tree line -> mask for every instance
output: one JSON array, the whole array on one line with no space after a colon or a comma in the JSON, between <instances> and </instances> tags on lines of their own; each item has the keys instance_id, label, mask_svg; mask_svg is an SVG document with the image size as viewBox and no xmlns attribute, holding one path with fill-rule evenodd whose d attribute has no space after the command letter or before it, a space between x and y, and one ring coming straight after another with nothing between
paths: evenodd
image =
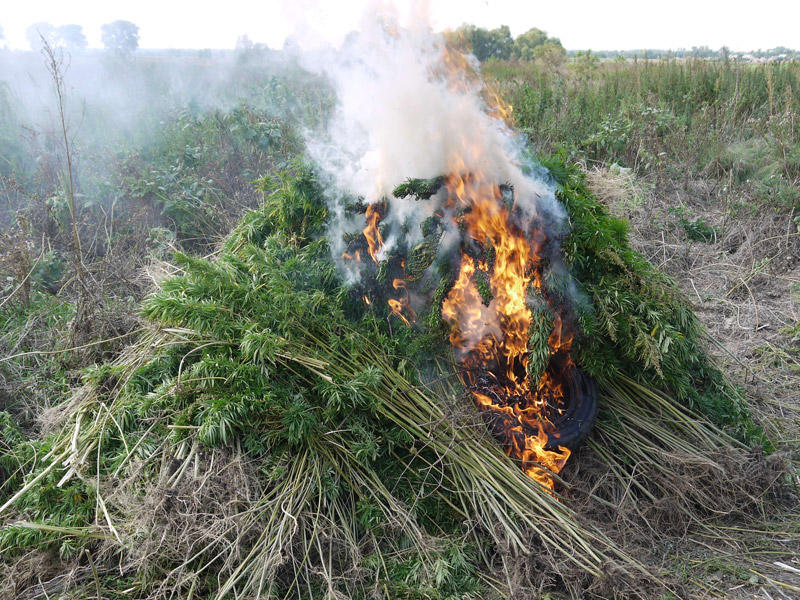
<instances>
[{"instance_id":1,"label":"tree line","mask_svg":"<svg viewBox=\"0 0 800 600\"><path fill-rule=\"evenodd\" d=\"M54 48L58 47L71 51L81 51L88 47L88 42L81 25L69 24L55 26L47 22L37 22L28 27L25 34L31 49L35 51L40 50L46 45ZM139 38L139 27L132 22L121 20L117 20L101 26L101 42L105 48L116 53L124 55L130 54L138 48ZM4 31L0 25L0 41L4 40Z\"/></svg>"},{"instance_id":2,"label":"tree line","mask_svg":"<svg viewBox=\"0 0 800 600\"><path fill-rule=\"evenodd\" d=\"M760 49L747 52L741 51L734 51L725 46L715 50L706 45L689 48L680 48L673 50L653 49L610 50L594 51L595 55L602 59L659 59L663 60L678 59L689 59L696 58L717 61L725 61L742 58L796 60L800 59L800 51L782 46L777 46L766 50Z\"/></svg>"},{"instance_id":3,"label":"tree line","mask_svg":"<svg viewBox=\"0 0 800 600\"><path fill-rule=\"evenodd\" d=\"M561 56L566 56L566 52L558 38L548 36L546 32L537 28L532 28L515 38L511 35L509 27L505 25L490 30L465 23L455 30L443 33L446 41L450 46L472 54L481 62L492 60L532 60L554 54Z\"/></svg>"},{"instance_id":4,"label":"tree line","mask_svg":"<svg viewBox=\"0 0 800 600\"><path fill-rule=\"evenodd\" d=\"M568 55L574 60L590 54L596 59L650 59L701 58L709 60L725 60L747 58L789 60L800 60L800 51L780 46L765 50L760 49L747 52L735 52L724 46L717 50L704 46L672 50L646 49L583 51L566 51L559 38L548 36L547 32L537 28L532 28L514 39L507 24L493 29L486 29L472 24L464 23L457 29L444 32L445 39L449 46L473 55L481 62L492 60L514 60L529 61L538 60L544 64L556 66L566 63ZM27 28L26 37L32 50L40 50L45 42L52 47L60 47L70 51L80 51L89 46L81 25L72 24L56 26L46 22L37 22ZM127 55L138 49L139 27L130 21L118 20L101 26L101 42L105 48L119 54ZM255 45L244 35L237 43L237 50L244 41L244 46L251 47ZM0 43L4 38L4 31L0 25Z\"/></svg>"},{"instance_id":5,"label":"tree line","mask_svg":"<svg viewBox=\"0 0 800 600\"><path fill-rule=\"evenodd\" d=\"M514 39L509 28L506 24L492 30L465 23L458 28L444 33L445 38L449 46L474 55L481 62L496 60L515 60L528 61L537 60L549 66L559 66L566 63L568 56L573 62L578 61L589 62L588 57L595 61L599 59L656 59L699 58L709 60L753 59L800 60L800 51L780 46L765 50L760 49L747 52L735 52L724 46L716 50L706 46L697 46L690 49L680 48L675 50L647 49L585 51L565 50L559 38L548 36L547 32L534 27Z\"/></svg>"}]
</instances>

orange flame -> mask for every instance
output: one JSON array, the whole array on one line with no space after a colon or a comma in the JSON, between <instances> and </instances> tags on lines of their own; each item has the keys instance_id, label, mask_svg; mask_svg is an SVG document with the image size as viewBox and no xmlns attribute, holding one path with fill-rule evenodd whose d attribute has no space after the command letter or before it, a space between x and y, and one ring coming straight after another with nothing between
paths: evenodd
<instances>
[{"instance_id":1,"label":"orange flame","mask_svg":"<svg viewBox=\"0 0 800 600\"><path fill-rule=\"evenodd\" d=\"M514 124L513 106L502 97L502 92L499 87L499 83L495 82L486 86L487 101L489 108L489 114L494 117L502 120L510 127Z\"/></svg>"},{"instance_id":2,"label":"orange flame","mask_svg":"<svg viewBox=\"0 0 800 600\"><path fill-rule=\"evenodd\" d=\"M548 345L553 354L560 351L569 351L573 341L574 333L571 329L567 327L560 315L555 315L553 325L553 329L548 339Z\"/></svg>"},{"instance_id":3,"label":"orange flame","mask_svg":"<svg viewBox=\"0 0 800 600\"><path fill-rule=\"evenodd\" d=\"M407 326L411 326L411 322L416 321L416 314L410 305L409 296L405 281L401 279L394 279L392 285L395 290L402 290L405 292L405 296L398 299L390 299L387 301L392 313L400 318ZM407 309L410 319L403 314L403 309Z\"/></svg>"},{"instance_id":4,"label":"orange flame","mask_svg":"<svg viewBox=\"0 0 800 600\"><path fill-rule=\"evenodd\" d=\"M349 260L354 260L357 262L361 262L361 259L360 254L361 254L360 250L356 250L351 254L350 254L346 252L341 255L342 259Z\"/></svg>"},{"instance_id":5,"label":"orange flame","mask_svg":"<svg viewBox=\"0 0 800 600\"><path fill-rule=\"evenodd\" d=\"M482 94L488 106L489 115L503 121L509 126L513 125L513 106L504 99L498 83L492 82L488 84L482 80L479 70L475 67L475 63L468 58L468 54L471 48L471 42L461 38L452 31L447 37L446 43L442 50L441 57L442 75L451 89L467 92L470 88L475 89L482 89Z\"/></svg>"},{"instance_id":6,"label":"orange flame","mask_svg":"<svg viewBox=\"0 0 800 600\"><path fill-rule=\"evenodd\" d=\"M387 301L392 313L400 318L406 325L410 327L411 325L410 321L403 315L403 305L402 301L394 299L390 299Z\"/></svg>"},{"instance_id":7,"label":"orange flame","mask_svg":"<svg viewBox=\"0 0 800 600\"><path fill-rule=\"evenodd\" d=\"M563 387L548 374L538 382L531 382L527 371L529 331L533 316L527 305L529 287L541 288L541 262L538 243L532 242L515 222L498 186L484 181L475 175L454 175L445 180L449 193L469 209L462 217L467 235L487 249L493 249L492 268L484 257L477 262L466 253L462 253L459 277L442 305L442 317L452 325L450 339L465 366L471 369L479 367L493 377L491 396L473 389L474 400L491 424L493 432L503 444L508 454L518 460L526 473L546 488L554 489L553 475L562 469L570 455L570 450L562 446L552 450L548 433L557 436L544 411L548 402L558 404L563 398ZM549 341L551 352L567 349L571 340L564 336L562 319L558 317ZM492 298L487 307L478 288L476 277L477 270L488 276Z\"/></svg>"},{"instance_id":8,"label":"orange flame","mask_svg":"<svg viewBox=\"0 0 800 600\"><path fill-rule=\"evenodd\" d=\"M363 231L363 233L367 241L369 249L369 253L374 262L379 263L378 253L383 246L383 241L379 227L381 216L379 207L375 204L369 204L366 210L366 218L367 224Z\"/></svg>"}]
</instances>

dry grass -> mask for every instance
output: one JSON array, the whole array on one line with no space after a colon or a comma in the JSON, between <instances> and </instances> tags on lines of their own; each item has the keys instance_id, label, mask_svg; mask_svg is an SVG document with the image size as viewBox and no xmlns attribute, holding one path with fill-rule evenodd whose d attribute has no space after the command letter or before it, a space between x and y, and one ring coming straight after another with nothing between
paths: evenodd
<instances>
[{"instance_id":1,"label":"dry grass","mask_svg":"<svg viewBox=\"0 0 800 600\"><path fill-rule=\"evenodd\" d=\"M793 214L780 213L745 198L727 198L717 184L707 181L690 181L688 187L673 187L665 197L657 197L627 175L604 168L594 168L587 172L587 180L592 190L613 212L630 220L632 227L631 242L643 255L678 282L707 329L711 340L709 349L737 385L745 387L764 426L779 440L800 439L800 355L791 352L792 341L781 330L800 321L800 302L791 288L800 284L800 236ZM675 221L676 211L691 220L700 219L719 233L711 243L693 241ZM646 204L630 201L647 193Z\"/></svg>"},{"instance_id":2,"label":"dry grass","mask_svg":"<svg viewBox=\"0 0 800 600\"><path fill-rule=\"evenodd\" d=\"M630 220L634 247L679 283L708 332L708 350L735 384L743 387L755 420L763 427L780 452L769 457L752 455L743 463L744 455L710 455L707 464L695 464L678 456L667 456L675 468L659 485L672 487L675 495L632 512L622 489L609 485L609 473L595 478L594 489L614 490L608 499L613 506L603 520L620 520L620 535L634 536L648 526L652 533L638 541L646 552L654 531L673 532L672 566L707 574L694 581L715 597L797 598L800 581L791 568L800 568L800 521L797 496L778 485L787 476L800 482L800 356L789 335L780 331L800 320L800 306L792 288L800 283L800 236L792 214L780 213L747 198L729 198L719 184L707 181L689 181L687 186L675 187L659 198L624 173L594 167L586 173L590 189L615 213ZM729 525L714 534L686 523L684 507L714 507L708 518L725 517ZM692 240L678 223L677 214L691 221L700 219L717 233L709 243ZM760 513L750 499L762 495L767 489L777 502L771 509ZM630 201L646 193L646 204ZM645 477L651 481L665 475L656 473ZM593 479L582 473L586 485Z\"/></svg>"}]
</instances>

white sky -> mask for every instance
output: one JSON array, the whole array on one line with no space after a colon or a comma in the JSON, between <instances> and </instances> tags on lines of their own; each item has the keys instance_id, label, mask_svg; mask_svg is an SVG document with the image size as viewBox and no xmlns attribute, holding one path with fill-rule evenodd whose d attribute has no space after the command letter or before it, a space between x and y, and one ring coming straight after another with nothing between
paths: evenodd
<instances>
[{"instance_id":1,"label":"white sky","mask_svg":"<svg viewBox=\"0 0 800 600\"><path fill-rule=\"evenodd\" d=\"M430 0L430 14L435 28L455 27L466 21L489 29L507 23L515 36L535 26L560 39L567 49L625 49L642 48L675 49L706 45L716 50L725 44L733 50L767 49L780 45L800 49L800 0L762 0L757 2L690 0L653 1L641 0L573 0L569 1L501 0ZM43 21L56 25L75 23L82 26L91 47L100 47L100 25L117 19L128 20L140 26L140 48L233 48L238 37L245 34L255 41L279 48L288 34L306 25L337 37L356 28L368 0L228 0L207 4L193 0L0 0L0 27L4 29L5 41L9 48L28 49L24 31L31 23ZM408 6L410 0L398 0L399 5Z\"/></svg>"}]
</instances>

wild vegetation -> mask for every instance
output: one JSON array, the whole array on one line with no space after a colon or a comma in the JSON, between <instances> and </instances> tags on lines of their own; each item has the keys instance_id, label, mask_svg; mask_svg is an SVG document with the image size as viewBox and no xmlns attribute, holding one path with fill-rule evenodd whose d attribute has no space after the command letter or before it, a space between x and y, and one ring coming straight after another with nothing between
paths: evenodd
<instances>
[{"instance_id":1,"label":"wild vegetation","mask_svg":"<svg viewBox=\"0 0 800 600\"><path fill-rule=\"evenodd\" d=\"M133 62L117 56L102 77L120 73L146 94L127 107L127 119L88 98L64 85L65 136L52 135L52 122L26 111L18 88L0 85L0 236L0 502L3 512L1 593L7 596L188 597L372 597L443 598L504 596L509 588L541 597L690 597L705 589L800 591L795 574L800 520L791 487L798 457L796 390L800 380L800 64L741 65L728 62L598 62L589 52L571 59L485 63L484 75L512 106L515 125L527 138L535 164L548 170L571 219L564 257L590 305L579 317L578 361L601 381L602 409L596 432L559 484L563 502L542 491L482 435L446 353L432 360L431 349L448 347L440 318L423 319L415 332L401 326L382 304L365 311L359 295L341 282L322 233L325 226L324 180L304 161L302 129L322 126L335 101L325 81L272 54L254 48L230 58L186 54ZM63 64L54 55L48 83L95 69ZM59 119L56 89L49 88L50 118Z\"/></svg>"}]
</instances>

